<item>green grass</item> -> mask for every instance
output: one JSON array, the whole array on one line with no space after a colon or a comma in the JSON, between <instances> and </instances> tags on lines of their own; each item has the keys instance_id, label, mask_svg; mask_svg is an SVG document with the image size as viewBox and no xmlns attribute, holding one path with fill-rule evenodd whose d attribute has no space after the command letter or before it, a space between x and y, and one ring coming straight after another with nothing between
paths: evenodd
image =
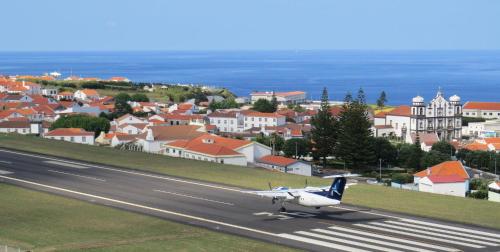
<instances>
[{"instance_id":1,"label":"green grass","mask_svg":"<svg viewBox=\"0 0 500 252\"><path fill-rule=\"evenodd\" d=\"M0 183L0 244L38 251L73 251L85 249L87 251L294 251L292 249L276 245L190 226L180 224L156 218L74 200Z\"/></svg>"},{"instance_id":2,"label":"green grass","mask_svg":"<svg viewBox=\"0 0 500 252\"><path fill-rule=\"evenodd\" d=\"M137 152L126 152L104 147L89 146L58 141L10 134L0 134L0 147L5 147L76 159L156 172L183 177L254 189L266 189L269 181L273 186L284 185L298 188L304 186L305 178L301 176L270 171L263 169L234 166L162 156ZM349 188L344 197L345 203L385 210L478 225L500 229L500 204L481 200L408 191L386 187L360 184ZM315 177L307 178L310 185L328 185L332 181Z\"/></svg>"}]
</instances>

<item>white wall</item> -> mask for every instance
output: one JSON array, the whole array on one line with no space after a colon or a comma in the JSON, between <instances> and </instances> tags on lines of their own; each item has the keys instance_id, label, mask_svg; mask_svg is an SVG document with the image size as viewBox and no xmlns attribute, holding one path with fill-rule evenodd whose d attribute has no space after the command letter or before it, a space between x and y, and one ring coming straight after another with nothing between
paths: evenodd
<instances>
[{"instance_id":1,"label":"white wall","mask_svg":"<svg viewBox=\"0 0 500 252\"><path fill-rule=\"evenodd\" d=\"M420 179L419 184L419 191L440 194L456 196L465 197L466 193L468 189L468 184L466 180L466 182L450 183L434 183L431 181L426 177Z\"/></svg>"},{"instance_id":2,"label":"white wall","mask_svg":"<svg viewBox=\"0 0 500 252\"><path fill-rule=\"evenodd\" d=\"M94 145L94 137L92 136L44 136L44 138L52 139L56 140L60 140L77 143L83 144Z\"/></svg>"},{"instance_id":3,"label":"white wall","mask_svg":"<svg viewBox=\"0 0 500 252\"><path fill-rule=\"evenodd\" d=\"M310 164L308 164L301 162L297 162L287 167L287 172L290 173L307 176L311 176L312 174L312 169Z\"/></svg>"},{"instance_id":4,"label":"white wall","mask_svg":"<svg viewBox=\"0 0 500 252\"><path fill-rule=\"evenodd\" d=\"M496 193L496 192L489 191L488 194L488 199L489 201L500 202L500 193Z\"/></svg>"},{"instance_id":5,"label":"white wall","mask_svg":"<svg viewBox=\"0 0 500 252\"><path fill-rule=\"evenodd\" d=\"M11 133L26 134L30 134L30 128L0 128L0 133Z\"/></svg>"}]
</instances>

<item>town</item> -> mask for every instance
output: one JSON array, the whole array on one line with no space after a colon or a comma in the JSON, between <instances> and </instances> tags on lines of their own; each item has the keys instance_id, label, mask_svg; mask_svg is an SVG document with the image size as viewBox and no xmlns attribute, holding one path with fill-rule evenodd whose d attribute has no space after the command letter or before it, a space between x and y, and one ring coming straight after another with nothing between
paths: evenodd
<instances>
[{"instance_id":1,"label":"town","mask_svg":"<svg viewBox=\"0 0 500 252\"><path fill-rule=\"evenodd\" d=\"M241 166L258 167L280 172L309 176L321 176L337 171L361 172L369 183L386 184L397 188L464 197L468 196L500 202L500 184L498 180L497 163L500 158L500 102L463 101L456 93L447 98L443 90L437 89L435 97L412 97L406 105L387 106L387 94L383 91L375 105L366 104L362 90L353 98L349 93L344 101L329 101L326 88L321 101L306 100L307 94L303 91L276 92L271 90L250 93L248 97L237 97L228 91L190 85L136 85L124 77L115 77L105 80L94 77L83 78L74 76L64 78L56 72L40 76L0 76L0 133L35 135L43 138L131 151L151 153L173 157ZM167 100L156 92L182 89L186 93L180 96L168 95ZM126 88L134 88L133 92Z\"/></svg>"}]
</instances>

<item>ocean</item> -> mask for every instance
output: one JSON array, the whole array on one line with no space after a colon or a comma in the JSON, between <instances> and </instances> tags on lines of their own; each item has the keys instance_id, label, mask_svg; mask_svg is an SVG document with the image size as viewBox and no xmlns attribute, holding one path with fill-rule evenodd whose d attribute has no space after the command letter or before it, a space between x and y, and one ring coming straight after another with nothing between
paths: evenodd
<instances>
[{"instance_id":1,"label":"ocean","mask_svg":"<svg viewBox=\"0 0 500 252\"><path fill-rule=\"evenodd\" d=\"M38 75L53 71L61 72L64 76L75 75L85 77L93 77L108 78L112 76L123 76L137 82L193 83L228 88L239 96L248 96L251 91L272 91L303 90L307 92L310 99L319 99L323 88L327 86L331 100L342 100L347 92L356 93L359 88L363 88L368 102L374 103L382 90L387 93L388 105L409 104L413 96L422 95L427 101L433 98L440 87L446 96L456 94L461 96L463 101L500 101L500 51L300 51L167 51L115 52L0 52L0 74L11 75L21 74Z\"/></svg>"}]
</instances>

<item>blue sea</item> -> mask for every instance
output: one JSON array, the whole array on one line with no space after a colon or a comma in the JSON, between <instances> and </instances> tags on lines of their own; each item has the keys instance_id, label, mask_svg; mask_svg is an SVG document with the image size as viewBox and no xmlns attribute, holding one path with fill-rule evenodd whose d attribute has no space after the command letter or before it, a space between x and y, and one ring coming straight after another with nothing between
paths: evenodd
<instances>
[{"instance_id":1,"label":"blue sea","mask_svg":"<svg viewBox=\"0 0 500 252\"><path fill-rule=\"evenodd\" d=\"M386 91L389 104L408 104L414 96L421 95L427 100L433 98L440 86L447 97L457 93L463 100L486 101L500 101L500 51L157 51L145 52L0 52L0 74L12 75L19 74L41 75L46 72L57 71L68 77L71 74L86 77L108 78L112 76L124 76L136 82L194 83L228 88L240 96L247 96L251 92L257 90L273 90L277 91L296 90L308 91L308 98L319 99L323 87L327 87L331 100L342 100L347 92L356 93L359 88L364 88L368 102L375 102L381 91Z\"/></svg>"}]
</instances>

